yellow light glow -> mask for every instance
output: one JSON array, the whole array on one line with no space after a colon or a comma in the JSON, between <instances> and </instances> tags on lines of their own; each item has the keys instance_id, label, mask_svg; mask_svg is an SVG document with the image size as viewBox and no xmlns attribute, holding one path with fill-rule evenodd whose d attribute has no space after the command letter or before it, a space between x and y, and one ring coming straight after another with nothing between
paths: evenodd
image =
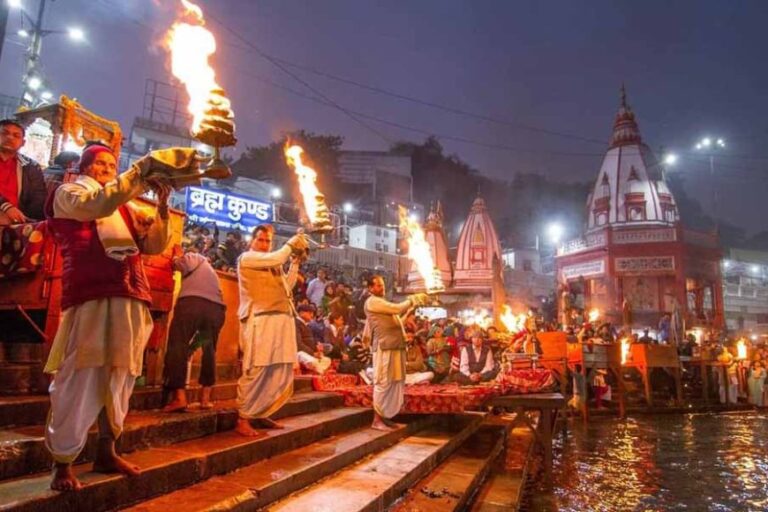
<instances>
[{"instance_id":1,"label":"yellow light glow","mask_svg":"<svg viewBox=\"0 0 768 512\"><path fill-rule=\"evenodd\" d=\"M527 318L527 316L524 312L516 316L508 305L504 305L499 318L506 328L509 333L516 333L524 330Z\"/></svg>"},{"instance_id":2,"label":"yellow light glow","mask_svg":"<svg viewBox=\"0 0 768 512\"><path fill-rule=\"evenodd\" d=\"M747 350L747 346L743 338L737 341L737 359L742 360L746 360L748 355Z\"/></svg>"}]
</instances>

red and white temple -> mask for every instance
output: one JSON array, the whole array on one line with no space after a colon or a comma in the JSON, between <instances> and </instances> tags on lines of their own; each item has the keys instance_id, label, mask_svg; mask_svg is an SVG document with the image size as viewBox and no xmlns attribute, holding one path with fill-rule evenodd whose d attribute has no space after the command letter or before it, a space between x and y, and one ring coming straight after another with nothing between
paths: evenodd
<instances>
[{"instance_id":1,"label":"red and white temple","mask_svg":"<svg viewBox=\"0 0 768 512\"><path fill-rule=\"evenodd\" d=\"M675 199L664 178L664 170L647 145L643 143L634 113L627 104L625 91L622 87L621 104L615 119L613 134L592 191L587 200L587 220L584 235L559 247L556 261L560 318L566 318L567 310L598 308L604 318L620 325L627 322L636 328L656 326L664 313L679 315L687 328L702 326L721 328L723 324L723 301L719 261L721 256L717 234L690 231L683 227Z\"/></svg>"},{"instance_id":2,"label":"red and white temple","mask_svg":"<svg viewBox=\"0 0 768 512\"><path fill-rule=\"evenodd\" d=\"M440 294L441 303L454 313L461 308L483 308L492 309L494 302L494 287L498 290L495 297L497 302L503 292L502 273L498 267L494 268L494 258L500 265L501 257L501 248L495 227L489 214L484 200L478 196L474 201L461 231L457 248L455 265L451 263L447 239L443 227L443 215L440 203L431 209L424 227L425 237L429 244L434 262L439 271L446 290ZM413 265L407 276L406 292L424 291L424 283Z\"/></svg>"}]
</instances>

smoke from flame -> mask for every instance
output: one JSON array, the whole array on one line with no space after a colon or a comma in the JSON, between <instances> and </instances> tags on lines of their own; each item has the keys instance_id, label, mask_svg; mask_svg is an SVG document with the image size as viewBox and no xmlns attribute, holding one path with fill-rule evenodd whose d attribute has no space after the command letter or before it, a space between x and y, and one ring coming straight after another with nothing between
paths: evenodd
<instances>
[{"instance_id":1,"label":"smoke from flame","mask_svg":"<svg viewBox=\"0 0 768 512\"><path fill-rule=\"evenodd\" d=\"M288 165L293 168L298 178L300 192L302 196L305 211L311 224L316 224L319 219L318 210L319 206L318 197L322 196L316 184L317 176L317 172L303 163L302 158L303 148L297 145L287 146L284 152Z\"/></svg>"},{"instance_id":2,"label":"smoke from flame","mask_svg":"<svg viewBox=\"0 0 768 512\"><path fill-rule=\"evenodd\" d=\"M216 81L215 72L208 61L210 56L216 52L216 41L212 33L206 28L202 8L186 0L181 0L183 11L180 20L175 22L166 34L165 43L171 55L171 70L174 76L183 83L190 97L188 111L193 115L192 133L196 134L199 130L211 91L222 89Z\"/></svg>"},{"instance_id":3,"label":"smoke from flame","mask_svg":"<svg viewBox=\"0 0 768 512\"><path fill-rule=\"evenodd\" d=\"M424 281L427 293L444 290L444 285L439 271L434 264L430 246L426 239L425 234L418 222L408 216L407 211L404 207L399 206L399 226L401 231L408 241L408 258L416 264L417 271Z\"/></svg>"}]
</instances>

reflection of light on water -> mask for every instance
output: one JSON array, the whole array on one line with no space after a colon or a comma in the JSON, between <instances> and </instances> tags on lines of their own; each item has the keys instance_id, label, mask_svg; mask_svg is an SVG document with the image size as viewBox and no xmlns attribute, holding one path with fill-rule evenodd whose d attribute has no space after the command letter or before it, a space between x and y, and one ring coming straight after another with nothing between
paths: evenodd
<instances>
[{"instance_id":1,"label":"reflection of light on water","mask_svg":"<svg viewBox=\"0 0 768 512\"><path fill-rule=\"evenodd\" d=\"M558 446L552 491L537 489L533 494L530 510L568 512L592 510L703 510L768 510L768 459L764 456L768 450L768 415L764 413L739 413L735 414L700 414L645 416L624 420L601 418L592 420L586 428L578 421L571 423L571 433L566 444Z\"/></svg>"}]
</instances>

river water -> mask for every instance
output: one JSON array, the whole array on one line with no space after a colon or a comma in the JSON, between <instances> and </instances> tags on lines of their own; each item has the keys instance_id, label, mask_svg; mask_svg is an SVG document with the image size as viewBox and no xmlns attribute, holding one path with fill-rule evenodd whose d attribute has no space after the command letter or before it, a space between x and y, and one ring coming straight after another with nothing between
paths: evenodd
<instances>
[{"instance_id":1,"label":"river water","mask_svg":"<svg viewBox=\"0 0 768 512\"><path fill-rule=\"evenodd\" d=\"M576 512L599 511L613 512L628 511L768 511L768 414L752 412L734 413L670 414L651 416L638 416L626 419L594 418L586 428L579 420L570 422L567 442L558 441L552 486L549 490L540 481L528 497L528 510L537 512L572 511Z\"/></svg>"}]
</instances>

